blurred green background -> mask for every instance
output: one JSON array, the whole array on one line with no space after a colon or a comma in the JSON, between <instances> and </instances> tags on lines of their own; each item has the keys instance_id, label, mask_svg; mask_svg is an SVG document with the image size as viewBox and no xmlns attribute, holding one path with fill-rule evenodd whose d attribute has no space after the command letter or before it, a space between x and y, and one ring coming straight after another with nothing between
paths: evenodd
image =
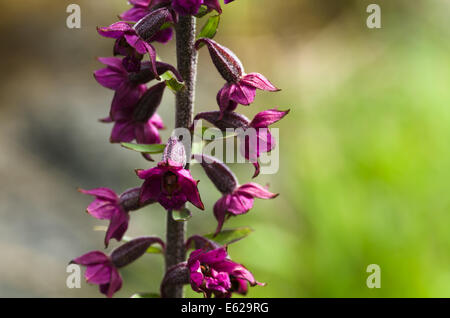
<instances>
[{"instance_id":1,"label":"blurred green background","mask_svg":"<svg viewBox=\"0 0 450 318\"><path fill-rule=\"evenodd\" d=\"M254 105L238 108L250 117L259 111L277 106L291 109L290 115L277 125L281 129L279 174L262 176L256 181L281 194L276 200L258 200L251 212L226 223L227 228L249 225L255 230L249 237L229 248L231 257L251 269L259 281L267 282L267 286L250 289L249 297L450 297L450 153L449 149L450 131L450 40L450 2L443 0L392 1L238 0L225 7L217 40L237 52L248 72L259 71L284 90L276 94L259 92ZM67 263L74 257L91 250L102 248L103 233L93 231L94 226L107 224L87 216L83 211L91 199L78 193L77 188L110 187L119 192L140 183L132 169L151 167L138 154L108 143L110 126L98 123L97 119L107 114L112 92L100 87L92 77L92 72L101 67L94 57L111 55L113 41L98 37L94 27L109 25L128 7L126 1L97 0L59 1L2 1L0 5L2 44L0 90L0 297L101 297L96 287L82 282L82 289L68 289L65 284ZM148 255L121 271L126 282L117 297L127 297L136 292L154 292L158 290L163 266L161 256ZM206 50L201 51L196 110L216 109L215 94L224 82L213 68ZM199 185L206 208L205 212L195 211L189 225L189 233L209 233L216 227L211 207L220 196L197 166L193 166L193 177L203 179ZM128 234L134 236L165 233L165 212L155 205L133 213ZM69 30L66 26L66 7L73 1L82 7L82 29ZM375 1L382 8L382 29L368 29L366 7ZM381 270L381 289L369 289L366 285L366 266L379 263ZM167 92L160 113L169 128L173 124L173 96ZM253 171L250 164L232 167L242 183L250 181ZM158 52L166 61L175 62L172 43L167 46L157 45ZM165 130L163 140L171 133Z\"/></svg>"}]
</instances>

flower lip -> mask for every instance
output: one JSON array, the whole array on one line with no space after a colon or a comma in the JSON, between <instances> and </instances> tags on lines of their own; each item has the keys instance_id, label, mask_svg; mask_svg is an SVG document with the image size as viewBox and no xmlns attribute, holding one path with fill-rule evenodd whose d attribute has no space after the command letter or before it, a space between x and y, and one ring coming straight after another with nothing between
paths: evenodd
<instances>
[{"instance_id":1,"label":"flower lip","mask_svg":"<svg viewBox=\"0 0 450 318\"><path fill-rule=\"evenodd\" d=\"M241 293L246 293L248 282L251 286L264 285L257 282L250 271L249 271L242 265L234 262L229 259L227 252L226 247L221 247L211 250L196 249L190 255L186 265L190 273L190 282L193 289L195 291L204 293L205 297L210 297L213 295L217 297L231 297L232 292Z\"/></svg>"}]
</instances>

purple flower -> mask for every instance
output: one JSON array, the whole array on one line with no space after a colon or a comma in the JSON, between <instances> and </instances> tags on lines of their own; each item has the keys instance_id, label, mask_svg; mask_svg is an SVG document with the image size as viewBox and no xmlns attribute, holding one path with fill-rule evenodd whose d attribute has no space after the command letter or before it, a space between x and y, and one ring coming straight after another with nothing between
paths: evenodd
<instances>
[{"instance_id":1,"label":"purple flower","mask_svg":"<svg viewBox=\"0 0 450 318\"><path fill-rule=\"evenodd\" d=\"M93 251L74 259L72 262L77 264L86 266L85 277L88 283L99 285L100 292L104 294L108 297L112 297L114 293L120 289L122 285L122 279L117 269L114 265L109 256L100 251Z\"/></svg>"},{"instance_id":2,"label":"purple flower","mask_svg":"<svg viewBox=\"0 0 450 318\"><path fill-rule=\"evenodd\" d=\"M196 15L204 1L202 0L173 0L172 2L172 6L175 11L181 15Z\"/></svg>"},{"instance_id":3,"label":"purple flower","mask_svg":"<svg viewBox=\"0 0 450 318\"><path fill-rule=\"evenodd\" d=\"M106 65L107 67L94 72L94 76L99 84L107 88L114 90L115 92L111 107L110 116L114 119L115 115L119 109L124 108L133 107L147 89L146 85L138 82L131 81L130 78L129 73L125 68L122 62L122 59L113 57L103 57L98 59L102 63Z\"/></svg>"},{"instance_id":4,"label":"purple flower","mask_svg":"<svg viewBox=\"0 0 450 318\"><path fill-rule=\"evenodd\" d=\"M262 152L263 153L269 152L275 148L276 142L269 130L268 127L280 120L289 113L289 110L285 111L280 111L276 109L270 109L256 114L253 120L249 124L245 131L251 133L245 133L239 136L241 140L240 149L241 154L255 166L255 173L253 177L259 176L260 168L258 160Z\"/></svg>"},{"instance_id":5,"label":"purple flower","mask_svg":"<svg viewBox=\"0 0 450 318\"><path fill-rule=\"evenodd\" d=\"M123 55L128 55L128 52L124 51L127 45L132 48L138 53L142 55L149 53L151 55L156 54L154 49L151 45L144 41L138 36L136 32L128 23L123 21L119 21L114 23L108 27L97 28L98 33L102 36L110 38L116 39L116 53Z\"/></svg>"},{"instance_id":6,"label":"purple flower","mask_svg":"<svg viewBox=\"0 0 450 318\"><path fill-rule=\"evenodd\" d=\"M130 142L134 140L139 144L158 144L162 142L158 130L164 129L164 124L161 118L158 114L154 114L151 118L144 122L136 121L133 117L133 110L125 109L118 112L110 137L110 142L113 143ZM109 118L101 121L105 122L109 122L113 121Z\"/></svg>"},{"instance_id":7,"label":"purple flower","mask_svg":"<svg viewBox=\"0 0 450 318\"><path fill-rule=\"evenodd\" d=\"M218 222L216 234L220 232L227 217L240 215L248 212L253 206L255 198L268 199L272 199L278 196L278 194L271 193L265 188L255 183L251 183L240 185L234 173L222 162L216 158L205 155L199 155L195 154L193 156L196 161L200 162L207 175L217 188L223 195L214 205L214 214Z\"/></svg>"},{"instance_id":8,"label":"purple flower","mask_svg":"<svg viewBox=\"0 0 450 318\"><path fill-rule=\"evenodd\" d=\"M124 244L113 250L110 256L107 255L100 251L93 251L72 260L71 263L75 263L81 265L86 266L85 277L88 283L99 285L100 292L104 294L108 297L112 297L114 293L118 291L122 285L122 279L119 273L118 269L128 265L136 260L146 253L147 249L152 245L156 243L161 245L163 252L165 249L165 244L159 237L147 236L134 239Z\"/></svg>"},{"instance_id":9,"label":"purple flower","mask_svg":"<svg viewBox=\"0 0 450 318\"><path fill-rule=\"evenodd\" d=\"M219 13L223 13L218 0L172 0L172 7L178 14L183 15L194 15L198 14L199 10L202 5L206 6L208 10L215 10ZM226 3L232 2L228 0L224 2Z\"/></svg>"},{"instance_id":10,"label":"purple flower","mask_svg":"<svg viewBox=\"0 0 450 318\"><path fill-rule=\"evenodd\" d=\"M260 285L264 285L256 281L251 272L242 265L229 260L225 246L212 250L199 249L192 252L187 262L190 275L190 282L191 286L194 291L203 293L205 297L209 298L213 295L218 298L227 298L231 297L233 292L245 295L248 290L248 282L251 286Z\"/></svg>"},{"instance_id":11,"label":"purple flower","mask_svg":"<svg viewBox=\"0 0 450 318\"><path fill-rule=\"evenodd\" d=\"M113 120L118 111L125 108L134 108L143 95L148 94L146 83L153 80L167 71L171 71L179 81L182 81L181 76L175 68L169 64L156 61L155 70L153 70L153 65L149 62L142 62L140 68L140 72L131 72L127 71L123 64L123 60L115 57L104 57L97 59L108 67L94 71L94 76L98 83L107 88L114 90L115 92L111 107L110 116Z\"/></svg>"},{"instance_id":12,"label":"purple flower","mask_svg":"<svg viewBox=\"0 0 450 318\"><path fill-rule=\"evenodd\" d=\"M125 142L130 142L134 140L139 144L158 144L162 142L158 130L165 128L162 120L156 111L161 102L164 90L166 86L164 81L147 90L147 92L142 96L137 104L132 108L121 108L115 112L114 120L110 117L102 120L103 123L114 122L114 126L111 133L110 142L114 143Z\"/></svg>"},{"instance_id":13,"label":"purple flower","mask_svg":"<svg viewBox=\"0 0 450 318\"><path fill-rule=\"evenodd\" d=\"M110 221L105 237L104 243L106 247L109 245L109 241L113 238L120 242L128 227L129 219L130 218L128 212L135 210L141 207L138 201L140 188L133 188L126 191L119 196L112 190L107 188L97 188L90 190L78 189L81 193L94 196L95 200L87 207L87 213L97 219Z\"/></svg>"},{"instance_id":14,"label":"purple flower","mask_svg":"<svg viewBox=\"0 0 450 318\"><path fill-rule=\"evenodd\" d=\"M289 113L289 110L285 111L280 111L276 109L270 109L265 111L258 113L251 122L244 115L234 112L230 112L222 113L218 111L206 112L199 113L195 116L195 120L202 119L206 120L214 125L221 130L225 132L227 128L237 129L238 137L240 141L240 153L255 166L255 173L253 177L259 176L260 168L258 159L262 153L269 152L274 149L276 143L268 128L271 125L280 120Z\"/></svg>"},{"instance_id":15,"label":"purple flower","mask_svg":"<svg viewBox=\"0 0 450 318\"><path fill-rule=\"evenodd\" d=\"M241 62L233 52L227 48L210 39L202 38L196 41L196 48L199 49L201 44L206 44L210 53L212 60L220 74L227 82L217 94L217 101L222 113L235 110L238 104L248 106L254 101L256 94L256 89L268 91L280 91L273 84L262 75L258 73L253 73L245 74L244 69Z\"/></svg>"},{"instance_id":16,"label":"purple flower","mask_svg":"<svg viewBox=\"0 0 450 318\"><path fill-rule=\"evenodd\" d=\"M165 4L169 4L171 0L129 0L129 2L133 7L120 15L120 19L125 21L134 22L138 21L150 13L156 6Z\"/></svg>"},{"instance_id":17,"label":"purple flower","mask_svg":"<svg viewBox=\"0 0 450 318\"><path fill-rule=\"evenodd\" d=\"M148 170L136 170L138 177L145 180L141 188L140 201L142 204L152 202L158 202L167 210L180 210L186 202L189 201L198 208L203 210L204 206L201 200L197 187L197 181L195 181L188 170L184 169L186 159L183 144L173 137L169 141L164 152L162 161L155 167Z\"/></svg>"},{"instance_id":18,"label":"purple flower","mask_svg":"<svg viewBox=\"0 0 450 318\"><path fill-rule=\"evenodd\" d=\"M227 217L240 215L248 212L253 206L255 198L266 199L273 199L279 195L272 193L263 187L255 183L249 183L237 187L230 193L226 193L214 204L214 215L218 222L218 226L216 230L216 234L220 232Z\"/></svg>"}]
</instances>

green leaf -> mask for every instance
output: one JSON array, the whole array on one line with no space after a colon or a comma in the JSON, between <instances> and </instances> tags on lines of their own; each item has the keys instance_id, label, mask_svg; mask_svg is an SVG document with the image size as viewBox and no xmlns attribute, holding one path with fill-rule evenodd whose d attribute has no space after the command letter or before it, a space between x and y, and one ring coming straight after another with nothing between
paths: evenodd
<instances>
[{"instance_id":1,"label":"green leaf","mask_svg":"<svg viewBox=\"0 0 450 318\"><path fill-rule=\"evenodd\" d=\"M209 11L207 6L206 5L202 5L199 10L197 14L195 16L196 18L200 18L206 15Z\"/></svg>"},{"instance_id":2,"label":"green leaf","mask_svg":"<svg viewBox=\"0 0 450 318\"><path fill-rule=\"evenodd\" d=\"M201 30L198 36L198 38L206 38L213 39L217 32L218 27L220 22L220 15L216 15L209 18ZM198 46L202 47L204 44L202 43Z\"/></svg>"},{"instance_id":3,"label":"green leaf","mask_svg":"<svg viewBox=\"0 0 450 318\"><path fill-rule=\"evenodd\" d=\"M158 154L163 152L165 148L165 144L153 144L147 145L143 144L123 143L121 143L122 147L139 152L143 153L152 154Z\"/></svg>"},{"instance_id":4,"label":"green leaf","mask_svg":"<svg viewBox=\"0 0 450 318\"><path fill-rule=\"evenodd\" d=\"M243 227L239 228L226 230L221 231L218 235L214 237L214 233L203 235L204 237L209 239L221 245L230 244L231 244L240 240L246 237L254 231L249 227Z\"/></svg>"},{"instance_id":5,"label":"green leaf","mask_svg":"<svg viewBox=\"0 0 450 318\"><path fill-rule=\"evenodd\" d=\"M162 252L161 248L154 246L150 246L146 251L146 253L153 254L162 254Z\"/></svg>"},{"instance_id":6,"label":"green leaf","mask_svg":"<svg viewBox=\"0 0 450 318\"><path fill-rule=\"evenodd\" d=\"M177 211L175 210L172 211L172 217L175 221L184 222L188 220L192 215L190 211L186 208L184 208L182 209Z\"/></svg>"},{"instance_id":7,"label":"green leaf","mask_svg":"<svg viewBox=\"0 0 450 318\"><path fill-rule=\"evenodd\" d=\"M184 87L185 86L183 82L179 82L177 78L175 77L171 71L168 71L166 72L160 76L163 80L165 80L167 87L173 91L175 93L176 93L182 90Z\"/></svg>"},{"instance_id":8,"label":"green leaf","mask_svg":"<svg viewBox=\"0 0 450 318\"><path fill-rule=\"evenodd\" d=\"M161 298L159 294L155 293L137 293L133 295L129 298Z\"/></svg>"}]
</instances>

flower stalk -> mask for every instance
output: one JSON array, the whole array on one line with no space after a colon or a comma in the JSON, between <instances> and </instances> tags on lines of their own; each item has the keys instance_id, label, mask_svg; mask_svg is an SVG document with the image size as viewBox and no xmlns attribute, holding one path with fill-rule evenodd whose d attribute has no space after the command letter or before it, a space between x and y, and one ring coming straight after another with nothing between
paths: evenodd
<instances>
[{"instance_id":1,"label":"flower stalk","mask_svg":"<svg viewBox=\"0 0 450 318\"><path fill-rule=\"evenodd\" d=\"M185 16L180 16L179 20L175 27L176 39L177 61L177 68L183 79L186 87L176 94L176 103L175 122L176 128L188 128L192 125L194 111L195 89L197 69L197 59L198 55L194 46L195 42L196 26L196 17L187 15ZM186 222L179 222L174 220L172 216L172 211L169 211L167 215L166 251L165 256L166 271L171 267L186 260L186 252L184 244L186 236ZM175 285L167 288L164 296L171 298L179 298L183 297L183 285ZM186 165L186 169L190 168Z\"/></svg>"}]
</instances>

